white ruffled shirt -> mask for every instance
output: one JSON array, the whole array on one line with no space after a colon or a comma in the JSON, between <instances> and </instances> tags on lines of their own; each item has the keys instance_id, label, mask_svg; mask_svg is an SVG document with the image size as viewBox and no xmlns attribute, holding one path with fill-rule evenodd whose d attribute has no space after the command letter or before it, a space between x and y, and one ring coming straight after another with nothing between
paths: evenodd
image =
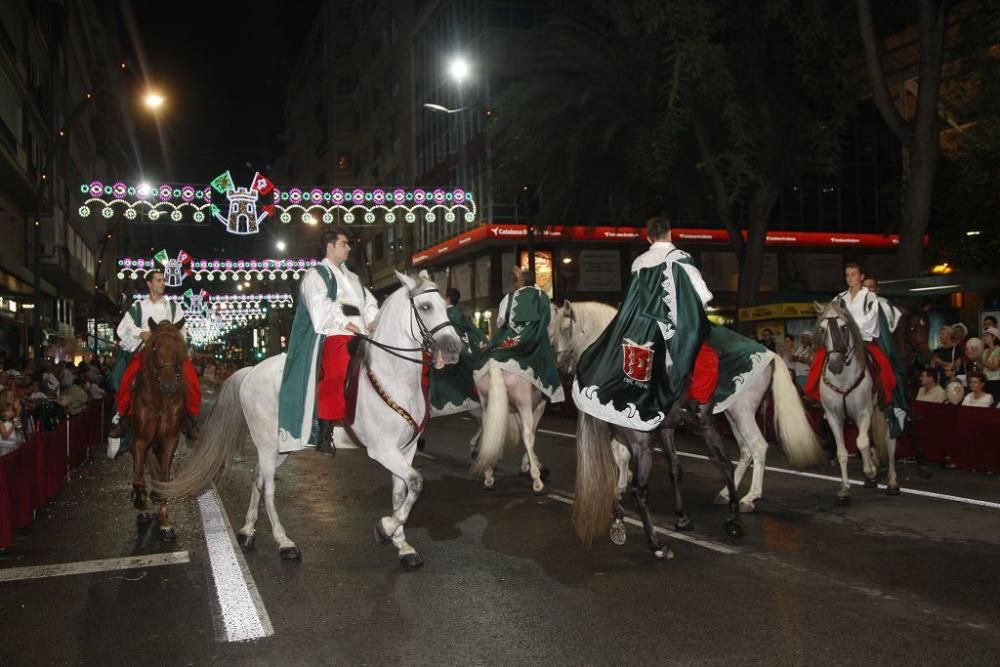
<instances>
[{"instance_id":1,"label":"white ruffled shirt","mask_svg":"<svg viewBox=\"0 0 1000 667\"><path fill-rule=\"evenodd\" d=\"M318 266L306 272L300 287L300 295L309 313L311 322L316 333L326 336L343 335L354 335L346 327L350 322L363 332L368 332L379 312L377 302L372 294L362 286L358 277L343 266L338 267L325 258ZM329 299L326 284L318 271L329 270L337 282L337 296L336 301ZM343 305L354 305L360 312L360 316L346 316L343 311Z\"/></svg>"},{"instance_id":2,"label":"white ruffled shirt","mask_svg":"<svg viewBox=\"0 0 1000 667\"><path fill-rule=\"evenodd\" d=\"M878 316L880 307L877 297L865 287L861 287L856 294L852 297L849 289L839 294L837 298L843 301L846 308L851 315L861 332L862 337L865 342L871 342L879 337L879 321Z\"/></svg>"},{"instance_id":3,"label":"white ruffled shirt","mask_svg":"<svg viewBox=\"0 0 1000 667\"><path fill-rule=\"evenodd\" d=\"M180 303L175 304L176 310L172 319L170 302L166 297L162 297L155 303L147 297L138 301L141 305L141 326L136 327L130 312L126 312L117 329L117 334L120 339L121 348L127 352L133 352L139 348L141 341L140 334L144 331L149 331L148 323L150 319L157 323L165 320L175 322L181 320L184 316L184 312ZM180 332L186 338L186 326Z\"/></svg>"}]
</instances>

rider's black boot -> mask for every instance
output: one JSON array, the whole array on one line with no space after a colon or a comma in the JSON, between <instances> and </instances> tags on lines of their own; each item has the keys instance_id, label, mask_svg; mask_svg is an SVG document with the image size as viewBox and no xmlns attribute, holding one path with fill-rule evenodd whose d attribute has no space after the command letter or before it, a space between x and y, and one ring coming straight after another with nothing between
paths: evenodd
<instances>
[{"instance_id":1,"label":"rider's black boot","mask_svg":"<svg viewBox=\"0 0 1000 667\"><path fill-rule=\"evenodd\" d=\"M334 424L334 420L325 420L321 419L319 422L319 433L316 451L325 455L334 456L336 453L333 436Z\"/></svg>"}]
</instances>

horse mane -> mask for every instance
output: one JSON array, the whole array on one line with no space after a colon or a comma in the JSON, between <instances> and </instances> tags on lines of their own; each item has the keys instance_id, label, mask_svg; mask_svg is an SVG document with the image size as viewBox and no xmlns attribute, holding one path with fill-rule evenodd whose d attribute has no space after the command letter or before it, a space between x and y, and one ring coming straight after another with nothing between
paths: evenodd
<instances>
[{"instance_id":1,"label":"horse mane","mask_svg":"<svg viewBox=\"0 0 1000 667\"><path fill-rule=\"evenodd\" d=\"M837 299L833 299L827 305L817 319L814 329L813 339L814 343L814 349L826 348L826 330L821 326L821 322L826 318L831 310L838 317L846 322L853 341L860 344L855 344L855 356L859 363L865 363L865 357L866 353L860 329L848 311L840 306Z\"/></svg>"},{"instance_id":2,"label":"horse mane","mask_svg":"<svg viewBox=\"0 0 1000 667\"><path fill-rule=\"evenodd\" d=\"M617 309L605 303L593 301L586 302L572 302L571 307L574 314L574 318L578 321L585 320L596 328L601 333L608 325L617 313Z\"/></svg>"}]
</instances>

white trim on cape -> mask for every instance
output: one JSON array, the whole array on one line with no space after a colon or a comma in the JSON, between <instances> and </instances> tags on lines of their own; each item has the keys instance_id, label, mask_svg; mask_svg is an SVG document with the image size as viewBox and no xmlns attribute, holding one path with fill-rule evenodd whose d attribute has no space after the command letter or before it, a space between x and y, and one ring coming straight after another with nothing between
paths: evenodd
<instances>
[{"instance_id":1,"label":"white trim on cape","mask_svg":"<svg viewBox=\"0 0 1000 667\"><path fill-rule=\"evenodd\" d=\"M473 379L478 382L479 378L487 374L492 364L495 365L502 371L521 376L528 380L544 395L550 403L557 403L565 401L565 394L561 385L556 385L555 389L550 390L544 386L531 369L525 369L520 366L515 359L511 358L503 362L491 359L481 368L473 372Z\"/></svg>"},{"instance_id":2,"label":"white trim on cape","mask_svg":"<svg viewBox=\"0 0 1000 667\"><path fill-rule=\"evenodd\" d=\"M612 402L602 403L597 396L598 387L595 385L586 387L581 389L577 378L573 378L572 397L575 404L578 409L594 417L610 424L639 431L652 431L659 427L666 415L661 411L657 411L657 416L644 421L639 415L638 409L634 403L629 403L627 408L623 410L616 409Z\"/></svg>"}]
</instances>

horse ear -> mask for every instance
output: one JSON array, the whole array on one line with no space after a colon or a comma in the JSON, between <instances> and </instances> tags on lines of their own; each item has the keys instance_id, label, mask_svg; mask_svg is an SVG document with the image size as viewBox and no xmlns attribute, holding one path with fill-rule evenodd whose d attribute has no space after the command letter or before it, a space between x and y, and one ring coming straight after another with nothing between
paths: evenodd
<instances>
[{"instance_id":1,"label":"horse ear","mask_svg":"<svg viewBox=\"0 0 1000 667\"><path fill-rule=\"evenodd\" d=\"M413 290L415 287L415 281L411 278L405 274L400 272L398 270L394 272L398 281L409 290Z\"/></svg>"},{"instance_id":2,"label":"horse ear","mask_svg":"<svg viewBox=\"0 0 1000 667\"><path fill-rule=\"evenodd\" d=\"M432 280L426 269L419 271L418 277L425 281L432 282Z\"/></svg>"},{"instance_id":3,"label":"horse ear","mask_svg":"<svg viewBox=\"0 0 1000 667\"><path fill-rule=\"evenodd\" d=\"M150 330L156 328L157 324L153 319L151 316L149 319L148 317L148 325Z\"/></svg>"},{"instance_id":4,"label":"horse ear","mask_svg":"<svg viewBox=\"0 0 1000 667\"><path fill-rule=\"evenodd\" d=\"M174 323L175 328L178 330L182 329L185 325L185 319L183 316L181 319Z\"/></svg>"},{"instance_id":5,"label":"horse ear","mask_svg":"<svg viewBox=\"0 0 1000 667\"><path fill-rule=\"evenodd\" d=\"M817 314L821 314L824 312L825 306L825 305L817 301L814 301L813 304Z\"/></svg>"}]
</instances>

